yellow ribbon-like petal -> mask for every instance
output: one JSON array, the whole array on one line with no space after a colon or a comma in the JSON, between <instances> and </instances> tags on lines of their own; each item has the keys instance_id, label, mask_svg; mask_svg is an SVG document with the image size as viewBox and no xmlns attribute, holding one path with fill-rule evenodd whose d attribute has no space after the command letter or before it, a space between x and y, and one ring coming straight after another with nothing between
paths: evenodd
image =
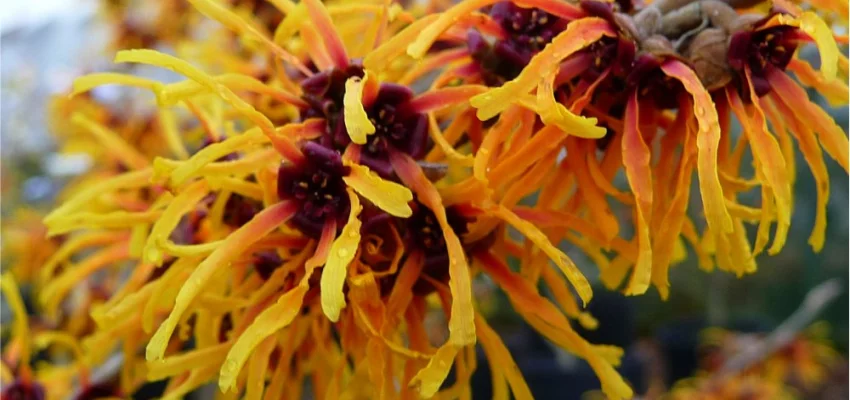
<instances>
[{"instance_id":1,"label":"yellow ribbon-like petal","mask_svg":"<svg viewBox=\"0 0 850 400\"><path fill-rule=\"evenodd\" d=\"M412 211L408 204L413 198L411 191L405 187L393 182L382 179L376 174L366 167L356 164L350 163L346 163L351 170L348 176L342 178L348 186L386 212L394 216L406 218L412 214Z\"/></svg>"},{"instance_id":2,"label":"yellow ribbon-like petal","mask_svg":"<svg viewBox=\"0 0 850 400\"><path fill-rule=\"evenodd\" d=\"M410 383L411 386L418 386L419 391L421 398L430 398L434 396L446 378L460 349L449 341L439 348L435 355L431 359L425 368L419 371L413 378Z\"/></svg>"},{"instance_id":3,"label":"yellow ribbon-like petal","mask_svg":"<svg viewBox=\"0 0 850 400\"><path fill-rule=\"evenodd\" d=\"M271 335L290 324L300 312L304 296L307 290L305 286L299 285L280 297L275 304L265 309L257 317L239 337L237 341L229 351L220 371L219 386L222 391L226 391L230 389L235 391L237 379L242 368L255 348L264 340Z\"/></svg>"},{"instance_id":4,"label":"yellow ribbon-like petal","mask_svg":"<svg viewBox=\"0 0 850 400\"><path fill-rule=\"evenodd\" d=\"M776 14L776 21L780 24L792 26L796 26L814 39L819 51L821 60L821 73L826 80L830 80L836 77L840 51L834 38L832 29L819 17L814 13L810 11L805 11L798 17L785 14Z\"/></svg>"},{"instance_id":5,"label":"yellow ribbon-like petal","mask_svg":"<svg viewBox=\"0 0 850 400\"><path fill-rule=\"evenodd\" d=\"M584 138L595 139L603 137L606 133L606 129L597 125L597 119L580 116L573 113L563 105L556 101L554 95L555 88L554 87L555 73L548 73L543 77L537 90L537 103L542 121L547 125L554 125L568 134Z\"/></svg>"},{"instance_id":6,"label":"yellow ribbon-like petal","mask_svg":"<svg viewBox=\"0 0 850 400\"><path fill-rule=\"evenodd\" d=\"M367 73L362 80L355 76L348 79L345 84L345 92L343 100L344 108L344 120L346 129L352 141L356 144L362 145L366 143L368 135L375 133L375 127L369 119L362 102L363 87L366 81L369 77Z\"/></svg>"},{"instance_id":7,"label":"yellow ribbon-like petal","mask_svg":"<svg viewBox=\"0 0 850 400\"><path fill-rule=\"evenodd\" d=\"M166 320L157 330L148 344L146 351L146 360L153 360L161 359L171 337L179 322L194 300L199 296L218 268L225 266L239 256L251 245L287 221L297 211L293 203L284 201L267 208L259 213L250 221L234 232L209 256L195 268L191 275L181 288L175 301L174 307Z\"/></svg>"},{"instance_id":8,"label":"yellow ribbon-like petal","mask_svg":"<svg viewBox=\"0 0 850 400\"><path fill-rule=\"evenodd\" d=\"M356 254L360 243L360 232L361 222L358 217L362 207L356 194L350 188L348 192L351 204L351 209L348 220L339 236L331 246L325 266L320 281L322 310L331 321L337 322L341 311L346 305L343 289L348 272L347 268Z\"/></svg>"}]
</instances>

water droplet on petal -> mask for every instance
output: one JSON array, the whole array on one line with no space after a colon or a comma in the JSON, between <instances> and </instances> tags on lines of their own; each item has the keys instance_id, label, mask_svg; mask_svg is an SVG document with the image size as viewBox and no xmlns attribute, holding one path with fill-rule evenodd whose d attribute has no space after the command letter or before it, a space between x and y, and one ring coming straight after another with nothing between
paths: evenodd
<instances>
[{"instance_id":1,"label":"water droplet on petal","mask_svg":"<svg viewBox=\"0 0 850 400\"><path fill-rule=\"evenodd\" d=\"M225 371L229 373L226 375L230 375L229 372L231 372L237 368L237 366L235 360L229 359L225 361L222 370L223 373Z\"/></svg>"}]
</instances>

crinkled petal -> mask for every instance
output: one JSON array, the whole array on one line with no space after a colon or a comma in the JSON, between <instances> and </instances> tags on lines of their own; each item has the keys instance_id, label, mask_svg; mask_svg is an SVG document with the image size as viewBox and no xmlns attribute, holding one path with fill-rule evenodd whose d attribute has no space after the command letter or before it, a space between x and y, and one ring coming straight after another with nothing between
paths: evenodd
<instances>
[{"instance_id":1,"label":"crinkled petal","mask_svg":"<svg viewBox=\"0 0 850 400\"><path fill-rule=\"evenodd\" d=\"M768 78L773 88L771 93L775 93L777 98L782 102L802 121L811 126L818 136L820 142L827 154L839 163L845 171L850 171L850 161L848 139L847 135L831 116L818 106L810 101L806 92L781 70L774 69L769 74Z\"/></svg>"},{"instance_id":2,"label":"crinkled petal","mask_svg":"<svg viewBox=\"0 0 850 400\"><path fill-rule=\"evenodd\" d=\"M826 80L830 80L836 78L840 51L833 35L832 29L816 14L810 11L805 11L797 17L785 14L777 14L775 17L778 23L791 26L796 26L814 39L820 53L821 73Z\"/></svg>"},{"instance_id":3,"label":"crinkled petal","mask_svg":"<svg viewBox=\"0 0 850 400\"><path fill-rule=\"evenodd\" d=\"M742 124L744 131L748 136L754 157L758 164L757 169L764 177L773 194L776 205L777 217L777 229L771 254L775 254L782 246L787 236L791 213L791 185L786 172L785 161L777 140L768 131L763 111L759 104L760 100L753 100L752 114L747 112L735 91L727 89L727 95L731 109L735 112ZM749 86L751 95L756 95L751 83Z\"/></svg>"},{"instance_id":4,"label":"crinkled petal","mask_svg":"<svg viewBox=\"0 0 850 400\"><path fill-rule=\"evenodd\" d=\"M332 322L337 322L341 311L346 305L343 289L348 273L348 267L357 253L360 241L360 232L361 222L358 218L359 214L362 209L357 195L349 189L349 196L351 204L351 209L348 220L340 234L331 246L325 266L322 272L320 284L321 304L325 314Z\"/></svg>"},{"instance_id":5,"label":"crinkled petal","mask_svg":"<svg viewBox=\"0 0 850 400\"><path fill-rule=\"evenodd\" d=\"M665 63L660 66L666 74L679 80L694 99L694 114L698 122L699 130L697 136L698 158L698 171L701 194L708 224L715 233L732 232L732 220L725 206L722 186L720 184L718 173L718 148L721 134L718 115L710 95L702 85L694 72L681 62L673 60Z\"/></svg>"},{"instance_id":6,"label":"crinkled petal","mask_svg":"<svg viewBox=\"0 0 850 400\"><path fill-rule=\"evenodd\" d=\"M840 78L827 79L820 73L814 70L809 63L796 59L792 59L788 65L788 69L795 73L799 81L804 85L813 88L825 98L831 106L838 107L847 105L850 100L850 90L847 83Z\"/></svg>"},{"instance_id":7,"label":"crinkled petal","mask_svg":"<svg viewBox=\"0 0 850 400\"><path fill-rule=\"evenodd\" d=\"M467 260L460 240L449 223L441 197L438 191L426 177L413 159L407 155L399 152L391 152L390 159L394 169L402 181L416 192L418 199L432 211L440 224L446 244L449 257L449 284L452 300L449 327L450 336L449 342L457 346L462 346L475 343L474 314L472 303L471 282Z\"/></svg>"},{"instance_id":8,"label":"crinkled petal","mask_svg":"<svg viewBox=\"0 0 850 400\"><path fill-rule=\"evenodd\" d=\"M540 116L543 122L548 125L554 125L570 135L591 139L597 139L603 137L606 133L606 129L597 125L597 118L579 116L573 113L563 105L557 102L554 96L555 92L554 84L555 74L546 74L542 79L537 90L537 99Z\"/></svg>"},{"instance_id":9,"label":"crinkled petal","mask_svg":"<svg viewBox=\"0 0 850 400\"><path fill-rule=\"evenodd\" d=\"M797 140L799 149L808 164L815 179L817 190L817 210L813 230L808 242L817 253L821 250L825 242L827 223L827 208L830 190L830 182L827 169L822 152L814 133L807 125L801 123L794 117L794 113L780 101L772 101L777 110L770 108L766 109L771 120L771 125L788 124L788 130Z\"/></svg>"},{"instance_id":10,"label":"crinkled petal","mask_svg":"<svg viewBox=\"0 0 850 400\"><path fill-rule=\"evenodd\" d=\"M548 237L536 227L532 224L520 218L515 214L503 206L496 206L492 211L494 215L504 220L522 233L537 246L546 253L568 279L573 286L585 305L592 298L592 290L588 281L570 258L551 243Z\"/></svg>"},{"instance_id":11,"label":"crinkled petal","mask_svg":"<svg viewBox=\"0 0 850 400\"><path fill-rule=\"evenodd\" d=\"M318 0L303 0L310 17L309 23L313 24L321 35L328 54L330 55L336 67L343 68L347 66L349 61L343 42L333 23L327 9L323 3Z\"/></svg>"},{"instance_id":12,"label":"crinkled petal","mask_svg":"<svg viewBox=\"0 0 850 400\"><path fill-rule=\"evenodd\" d=\"M368 72L362 80L355 76L348 79L345 84L344 105L344 120L346 129L352 141L356 144L362 145L367 142L367 135L375 134L375 127L369 119L362 101L364 82L369 79Z\"/></svg>"},{"instance_id":13,"label":"crinkled petal","mask_svg":"<svg viewBox=\"0 0 850 400\"><path fill-rule=\"evenodd\" d=\"M173 230L176 228L184 214L194 209L198 204L209 192L209 187L203 179L192 184L184 190L170 202L168 206L154 225L144 247L143 257L145 262L160 266L163 261L163 253L161 247L165 241L167 241Z\"/></svg>"},{"instance_id":14,"label":"crinkled petal","mask_svg":"<svg viewBox=\"0 0 850 400\"><path fill-rule=\"evenodd\" d=\"M343 178L346 184L381 209L390 214L398 217L407 218L412 214L412 210L408 204L413 198L411 191L405 187L394 182L383 179L366 167L357 164L347 163L351 171L348 175Z\"/></svg>"},{"instance_id":15,"label":"crinkled petal","mask_svg":"<svg viewBox=\"0 0 850 400\"><path fill-rule=\"evenodd\" d=\"M638 255L633 275L626 291L627 295L635 295L645 293L650 284L652 268L652 248L649 223L652 219L653 195L652 171L650 166L651 154L639 128L637 91L630 96L625 110L624 131L622 146L623 162L630 187L635 195L637 216L636 234L638 245Z\"/></svg>"},{"instance_id":16,"label":"crinkled petal","mask_svg":"<svg viewBox=\"0 0 850 400\"><path fill-rule=\"evenodd\" d=\"M294 318L300 314L302 304L307 288L299 285L279 297L275 304L263 310L241 335L233 346L228 352L225 360L221 367L219 379L219 388L223 391L236 390L236 381L242 368L256 347L264 340L290 324Z\"/></svg>"},{"instance_id":17,"label":"crinkled petal","mask_svg":"<svg viewBox=\"0 0 850 400\"><path fill-rule=\"evenodd\" d=\"M426 27L436 20L439 16L435 14L430 14L417 20L401 31L391 37L369 53L364 57L363 64L366 69L372 71L381 71L387 68L391 64L391 60L405 53L407 45Z\"/></svg>"},{"instance_id":18,"label":"crinkled petal","mask_svg":"<svg viewBox=\"0 0 850 400\"><path fill-rule=\"evenodd\" d=\"M229 263L239 256L252 244L281 225L294 215L297 209L294 203L284 201L265 209L256 215L247 223L232 233L212 254L199 264L181 288L175 301L174 307L168 317L157 330L148 344L146 351L146 359L151 360L161 359L164 353L173 332L194 299L197 298L218 268L227 268Z\"/></svg>"},{"instance_id":19,"label":"crinkled petal","mask_svg":"<svg viewBox=\"0 0 850 400\"><path fill-rule=\"evenodd\" d=\"M436 394L440 387L447 377L460 348L449 342L447 342L439 348L435 355L431 359L425 368L419 371L410 382L410 386L418 386L420 396L423 398L431 398Z\"/></svg>"},{"instance_id":20,"label":"crinkled petal","mask_svg":"<svg viewBox=\"0 0 850 400\"><path fill-rule=\"evenodd\" d=\"M224 85L218 82L212 77L185 61L170 55L153 50L125 50L117 52L114 62L119 63L139 63L153 65L168 69L181 74L199 83L226 101L240 113L257 125L267 136L274 136L275 130L273 123L263 114L258 111L249 103L239 97ZM299 161L304 157L294 143L290 143L283 155L292 161Z\"/></svg>"},{"instance_id":21,"label":"crinkled petal","mask_svg":"<svg viewBox=\"0 0 850 400\"><path fill-rule=\"evenodd\" d=\"M511 356L509 351L497 334L486 322L481 316L476 315L475 321L477 330L483 349L490 359L490 365L492 369L497 369L503 373L507 379L514 397L518 400L530 400L534 398L525 380L520 372L519 368Z\"/></svg>"}]
</instances>

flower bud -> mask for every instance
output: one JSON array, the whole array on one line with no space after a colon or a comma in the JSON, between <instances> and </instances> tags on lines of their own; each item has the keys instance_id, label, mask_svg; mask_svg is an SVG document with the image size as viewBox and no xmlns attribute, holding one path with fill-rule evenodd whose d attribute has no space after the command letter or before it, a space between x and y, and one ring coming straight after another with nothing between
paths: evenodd
<instances>
[{"instance_id":1,"label":"flower bud","mask_svg":"<svg viewBox=\"0 0 850 400\"><path fill-rule=\"evenodd\" d=\"M728 37L725 31L720 28L709 28L697 34L693 39L685 50L684 54L686 58L690 63L703 84L710 91L725 86L732 78L732 74L727 62Z\"/></svg>"}]
</instances>

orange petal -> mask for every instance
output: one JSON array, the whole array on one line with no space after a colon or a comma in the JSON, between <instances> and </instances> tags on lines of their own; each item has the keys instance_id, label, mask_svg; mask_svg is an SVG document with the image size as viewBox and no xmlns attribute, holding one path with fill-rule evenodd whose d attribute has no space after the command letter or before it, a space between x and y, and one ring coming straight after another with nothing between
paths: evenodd
<instances>
[{"instance_id":1,"label":"orange petal","mask_svg":"<svg viewBox=\"0 0 850 400\"><path fill-rule=\"evenodd\" d=\"M798 79L801 83L814 89L823 96L828 101L831 106L836 107L847 105L850 100L850 91L846 82L839 78L827 80L824 76L813 69L809 63L796 59L792 59L788 65L788 69L794 72Z\"/></svg>"},{"instance_id":2,"label":"orange petal","mask_svg":"<svg viewBox=\"0 0 850 400\"><path fill-rule=\"evenodd\" d=\"M343 43L333 23L325 5L318 0L303 0L308 12L310 16L310 21L322 36L327 51L337 68L342 68L348 66L349 60Z\"/></svg>"},{"instance_id":3,"label":"orange petal","mask_svg":"<svg viewBox=\"0 0 850 400\"><path fill-rule=\"evenodd\" d=\"M619 222L610 207L604 193L596 183L591 174L590 170L582 160L584 158L595 157L587 149L579 147L579 140L570 138L566 141L568 154L565 160L570 166L578 183L577 188L578 194L584 201L585 205L589 208L590 216L601 232L603 239L602 244L606 245L612 241L619 233ZM582 158L582 152L588 155Z\"/></svg>"},{"instance_id":4,"label":"orange petal","mask_svg":"<svg viewBox=\"0 0 850 400\"><path fill-rule=\"evenodd\" d=\"M694 72L684 64L674 59L663 64L661 68L666 74L679 80L694 99L694 113L699 125L699 131L697 135L698 159L698 171L701 194L707 221L712 230L719 233L732 231L732 220L725 206L723 191L719 181L717 160L718 146L720 139L720 127L717 113L710 95L702 85Z\"/></svg>"},{"instance_id":5,"label":"orange petal","mask_svg":"<svg viewBox=\"0 0 850 400\"><path fill-rule=\"evenodd\" d=\"M518 230L549 256L550 259L558 266L561 271L568 279L573 286L585 305L592 298L592 290L588 281L570 258L551 243L548 237L536 227L532 224L520 218L515 214L503 206L500 205L491 210L494 215L502 219Z\"/></svg>"},{"instance_id":6,"label":"orange petal","mask_svg":"<svg viewBox=\"0 0 850 400\"><path fill-rule=\"evenodd\" d=\"M408 105L412 111L423 113L439 110L446 107L468 101L470 98L486 91L488 87L481 85L465 85L442 88L428 91L412 99Z\"/></svg>"},{"instance_id":7,"label":"orange petal","mask_svg":"<svg viewBox=\"0 0 850 400\"><path fill-rule=\"evenodd\" d=\"M684 222L687 217L687 208L690 195L691 181L694 160L692 156L695 151L695 145L689 131L685 133L685 142L679 167L678 175L671 200L667 207L667 211L661 216L658 232L653 243L653 263L652 280L663 300L667 298L669 294L668 270L671 263L675 263L677 250L683 251L679 238L683 228Z\"/></svg>"},{"instance_id":8,"label":"orange petal","mask_svg":"<svg viewBox=\"0 0 850 400\"><path fill-rule=\"evenodd\" d=\"M324 46L322 37L321 36L314 25L305 23L302 24L300 29L301 37L304 42L304 47L311 50L308 53L309 57L320 71L330 70L334 65L333 61Z\"/></svg>"},{"instance_id":9,"label":"orange petal","mask_svg":"<svg viewBox=\"0 0 850 400\"><path fill-rule=\"evenodd\" d=\"M520 400L530 400L534 398L526 382L521 373L519 368L511 356L509 351L497 334L486 322L482 317L476 315L475 319L476 327L482 346L490 361L490 365L492 369L497 369L503 373L507 379L515 399Z\"/></svg>"},{"instance_id":10,"label":"orange petal","mask_svg":"<svg viewBox=\"0 0 850 400\"><path fill-rule=\"evenodd\" d=\"M244 252L249 246L278 227L292 217L297 210L295 203L284 201L265 209L256 215L247 223L228 236L224 243L198 265L189 278L180 289L174 307L168 317L151 338L146 350L146 360L156 360L162 358L171 336L177 325L195 298L199 295L218 268L225 267Z\"/></svg>"},{"instance_id":11,"label":"orange petal","mask_svg":"<svg viewBox=\"0 0 850 400\"><path fill-rule=\"evenodd\" d=\"M475 11L498 2L500 0L465 0L459 2L447 10L440 14L438 19L424 28L414 42L409 46L407 51L409 55L415 58L421 58L442 33L446 31L462 17ZM572 18L579 18L584 15L578 8L570 4L558 2L527 0L522 1L526 7L539 7L565 17Z\"/></svg>"},{"instance_id":12,"label":"orange petal","mask_svg":"<svg viewBox=\"0 0 850 400\"><path fill-rule=\"evenodd\" d=\"M393 151L390 155L390 160L401 181L416 192L418 199L434 213L440 225L446 242L449 259L449 286L452 298L451 317L449 324L450 338L449 343L454 345L461 346L475 343L475 334L473 318L474 311L472 304L471 284L468 265L464 251L459 239L449 224L440 195L413 159L405 154Z\"/></svg>"},{"instance_id":13,"label":"orange petal","mask_svg":"<svg viewBox=\"0 0 850 400\"><path fill-rule=\"evenodd\" d=\"M775 100L776 96L771 95L773 105L779 110L767 109L772 125L787 124L789 132L795 136L800 150L810 168L815 179L817 190L817 210L813 230L808 242L816 252L820 251L824 245L827 225L827 208L830 190L830 182L826 165L824 161L822 151L812 130L805 124L800 123L798 119L794 117L794 113L783 103Z\"/></svg>"},{"instance_id":14,"label":"orange petal","mask_svg":"<svg viewBox=\"0 0 850 400\"><path fill-rule=\"evenodd\" d=\"M766 121L758 100L753 101L753 113L748 113L734 89L727 88L726 94L731 108L741 123L744 131L749 139L755 160L758 164L757 169L764 177L774 196L778 215L777 228L774 241L774 245L777 251L781 248L787 236L791 213L791 186L786 174L785 161L778 143L774 137L767 131ZM753 99L759 99L750 83L750 92ZM749 80L749 70L747 70L748 82ZM774 254L773 249L770 254Z\"/></svg>"},{"instance_id":15,"label":"orange petal","mask_svg":"<svg viewBox=\"0 0 850 400\"><path fill-rule=\"evenodd\" d=\"M568 321L551 302L541 296L531 284L517 274L512 272L503 262L490 252L480 252L475 255L475 259L481 261L480 268L498 284L508 296L515 309L540 332L547 336L550 340L557 339L558 345L577 354L589 363L601 381L604 393L610 398L618 399L631 398L632 391L612 366L609 360L600 356L596 351L573 330Z\"/></svg>"},{"instance_id":16,"label":"orange petal","mask_svg":"<svg viewBox=\"0 0 850 400\"><path fill-rule=\"evenodd\" d=\"M773 87L772 93L790 109L794 111L793 115L798 116L800 120L811 126L817 134L821 144L826 152L842 166L845 171L850 171L850 161L848 155L850 145L846 134L826 112L818 106L810 101L805 91L783 72L779 70L773 70L767 78Z\"/></svg>"},{"instance_id":17,"label":"orange petal","mask_svg":"<svg viewBox=\"0 0 850 400\"><path fill-rule=\"evenodd\" d=\"M378 47L364 57L363 64L366 69L372 71L381 71L391 64L391 60L404 53L407 45L427 26L437 19L440 16L436 14L429 14L417 20L399 32L392 36Z\"/></svg>"},{"instance_id":18,"label":"orange petal","mask_svg":"<svg viewBox=\"0 0 850 400\"><path fill-rule=\"evenodd\" d=\"M649 223L652 219L653 196L651 161L650 151L639 129L637 92L635 91L629 99L625 112L624 129L622 144L623 162L630 187L634 193L637 204L637 222L636 233L639 250L633 275L626 291L626 295L635 295L644 293L648 289L651 278L652 266L652 248Z\"/></svg>"}]
</instances>

